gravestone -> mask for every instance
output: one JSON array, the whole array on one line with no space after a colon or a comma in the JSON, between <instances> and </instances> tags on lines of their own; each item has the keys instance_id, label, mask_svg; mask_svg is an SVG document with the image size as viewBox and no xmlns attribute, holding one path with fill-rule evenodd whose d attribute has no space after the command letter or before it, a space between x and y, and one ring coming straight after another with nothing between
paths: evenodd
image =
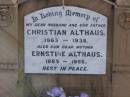
<instances>
[{"instance_id":1,"label":"gravestone","mask_svg":"<svg viewBox=\"0 0 130 97\"><path fill-rule=\"evenodd\" d=\"M63 6L65 7L59 6L61 7L52 7L37 11L25 16L24 21L24 50L25 50L24 54L25 66L25 73L29 73L56 74L105 74L106 72L106 52L107 30L107 18L104 16L89 10L72 6Z\"/></svg>"},{"instance_id":2,"label":"gravestone","mask_svg":"<svg viewBox=\"0 0 130 97\"><path fill-rule=\"evenodd\" d=\"M109 97L110 93L111 85L111 78L112 56L112 44L113 40L112 36L113 28L113 13L111 5L102 0L65 0L65 5L63 5L61 0L27 0L19 5L19 65L20 63L19 70L19 79L18 83L19 87L19 97L47 97L46 92L49 89L54 86L58 86L63 87L65 91L67 96L71 96L78 95L82 92L88 93L90 97Z\"/></svg>"}]
</instances>

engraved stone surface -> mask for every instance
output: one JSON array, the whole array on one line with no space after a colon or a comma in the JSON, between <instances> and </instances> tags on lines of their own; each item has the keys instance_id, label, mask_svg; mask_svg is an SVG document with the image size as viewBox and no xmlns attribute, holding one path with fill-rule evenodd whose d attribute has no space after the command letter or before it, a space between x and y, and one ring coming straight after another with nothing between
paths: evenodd
<instances>
[{"instance_id":1,"label":"engraved stone surface","mask_svg":"<svg viewBox=\"0 0 130 97\"><path fill-rule=\"evenodd\" d=\"M119 22L120 26L124 28L125 29L130 29L130 12L124 12L120 14L119 18Z\"/></svg>"},{"instance_id":2,"label":"engraved stone surface","mask_svg":"<svg viewBox=\"0 0 130 97\"><path fill-rule=\"evenodd\" d=\"M0 26L2 27L6 27L10 25L13 21L13 15L12 8L14 7L6 6L0 6Z\"/></svg>"},{"instance_id":3,"label":"engraved stone surface","mask_svg":"<svg viewBox=\"0 0 130 97\"><path fill-rule=\"evenodd\" d=\"M62 6L57 6L59 7L52 7L40 10L25 16L24 23L24 36L25 38L24 42L25 46L25 73L46 73L67 74L105 74L106 70L106 56L107 34L107 17L103 15L96 12L90 10L72 6L66 6L65 5L64 10Z\"/></svg>"}]
</instances>

